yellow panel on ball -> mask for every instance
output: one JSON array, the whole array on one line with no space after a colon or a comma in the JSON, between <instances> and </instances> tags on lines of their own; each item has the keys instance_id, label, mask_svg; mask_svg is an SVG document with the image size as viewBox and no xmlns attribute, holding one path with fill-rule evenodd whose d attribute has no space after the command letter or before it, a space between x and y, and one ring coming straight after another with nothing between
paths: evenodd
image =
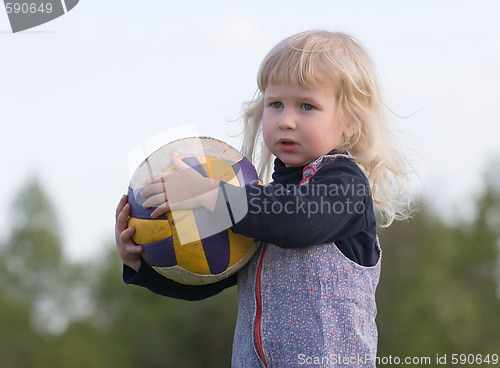
<instances>
[{"instance_id":1,"label":"yellow panel on ball","mask_svg":"<svg viewBox=\"0 0 500 368\"><path fill-rule=\"evenodd\" d=\"M145 244L156 242L172 236L170 225L168 220L164 220L160 219L157 220L141 219L130 217L128 223L128 227L133 226L137 229L140 229L140 231L133 234L132 238L135 243L140 245Z\"/></svg>"}]
</instances>

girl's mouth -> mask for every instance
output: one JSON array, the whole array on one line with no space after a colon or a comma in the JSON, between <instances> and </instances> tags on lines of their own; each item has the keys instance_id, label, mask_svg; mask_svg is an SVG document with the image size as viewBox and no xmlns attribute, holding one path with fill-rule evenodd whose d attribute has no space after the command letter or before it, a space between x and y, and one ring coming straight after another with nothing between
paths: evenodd
<instances>
[{"instance_id":1,"label":"girl's mouth","mask_svg":"<svg viewBox=\"0 0 500 368\"><path fill-rule=\"evenodd\" d=\"M297 145L294 141L286 139L283 139L279 141L279 145L282 151L289 152L293 151L295 149Z\"/></svg>"}]
</instances>

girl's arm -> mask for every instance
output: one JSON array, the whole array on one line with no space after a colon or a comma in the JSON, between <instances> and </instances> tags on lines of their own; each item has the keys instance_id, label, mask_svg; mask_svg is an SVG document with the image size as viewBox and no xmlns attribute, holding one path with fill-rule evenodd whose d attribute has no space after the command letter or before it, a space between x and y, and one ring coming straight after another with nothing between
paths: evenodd
<instances>
[{"instance_id":1,"label":"girl's arm","mask_svg":"<svg viewBox=\"0 0 500 368\"><path fill-rule=\"evenodd\" d=\"M124 264L123 271L123 281L127 284L132 284L144 287L152 292L163 296L192 301L204 299L217 294L229 287L236 285L237 281L237 276L236 274L218 282L206 285L194 286L181 284L164 277L158 273L150 266L146 262L142 262L138 272L129 267Z\"/></svg>"},{"instance_id":2,"label":"girl's arm","mask_svg":"<svg viewBox=\"0 0 500 368\"><path fill-rule=\"evenodd\" d=\"M246 190L246 200L248 204L248 211L244 218L231 228L234 232L253 237L257 240L266 241L285 248L297 248L334 241L342 241L373 227L375 223L375 218L370 188L364 175L357 165L350 161L344 160L323 166L307 184L286 187L272 184L263 187L256 185L247 185L244 190L233 186L224 185L224 189L232 198L243 197Z\"/></svg>"}]
</instances>

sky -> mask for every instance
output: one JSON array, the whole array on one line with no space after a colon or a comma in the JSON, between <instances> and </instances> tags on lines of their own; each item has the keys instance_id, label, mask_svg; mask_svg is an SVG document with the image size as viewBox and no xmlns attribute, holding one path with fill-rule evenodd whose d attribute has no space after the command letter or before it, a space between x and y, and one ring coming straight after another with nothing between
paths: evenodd
<instances>
[{"instance_id":1,"label":"sky","mask_svg":"<svg viewBox=\"0 0 500 368\"><path fill-rule=\"evenodd\" d=\"M376 63L388 105L394 113L392 120L400 145L415 169L411 179L413 195L427 197L437 211L450 218L466 215L481 187L481 177L491 157L500 157L498 102L500 98L500 1L423 0L419 2L388 1L264 1L240 2L220 1L176 2L113 0L81 0L74 9L53 21L13 35L5 10L0 9L0 166L2 174L0 193L0 236L5 237L10 227L9 215L16 194L31 177L38 177L54 204L59 215L65 251L72 260L83 260L98 256L114 238L114 212L121 195L126 192L129 179L128 154L135 146L153 136L193 123L198 134L220 139L240 148L242 103L251 99L256 89L256 75L260 62L271 47L289 35L311 29L350 32L366 46Z\"/></svg>"}]
</instances>

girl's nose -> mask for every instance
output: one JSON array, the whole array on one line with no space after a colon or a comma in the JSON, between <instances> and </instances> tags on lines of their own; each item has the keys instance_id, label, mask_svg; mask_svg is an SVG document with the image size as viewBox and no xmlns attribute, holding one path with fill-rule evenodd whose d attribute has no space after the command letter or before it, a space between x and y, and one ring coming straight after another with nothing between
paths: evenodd
<instances>
[{"instance_id":1,"label":"girl's nose","mask_svg":"<svg viewBox=\"0 0 500 368\"><path fill-rule=\"evenodd\" d=\"M280 115L278 125L280 129L295 129L296 125L295 118L294 114L284 109L282 113Z\"/></svg>"}]
</instances>

